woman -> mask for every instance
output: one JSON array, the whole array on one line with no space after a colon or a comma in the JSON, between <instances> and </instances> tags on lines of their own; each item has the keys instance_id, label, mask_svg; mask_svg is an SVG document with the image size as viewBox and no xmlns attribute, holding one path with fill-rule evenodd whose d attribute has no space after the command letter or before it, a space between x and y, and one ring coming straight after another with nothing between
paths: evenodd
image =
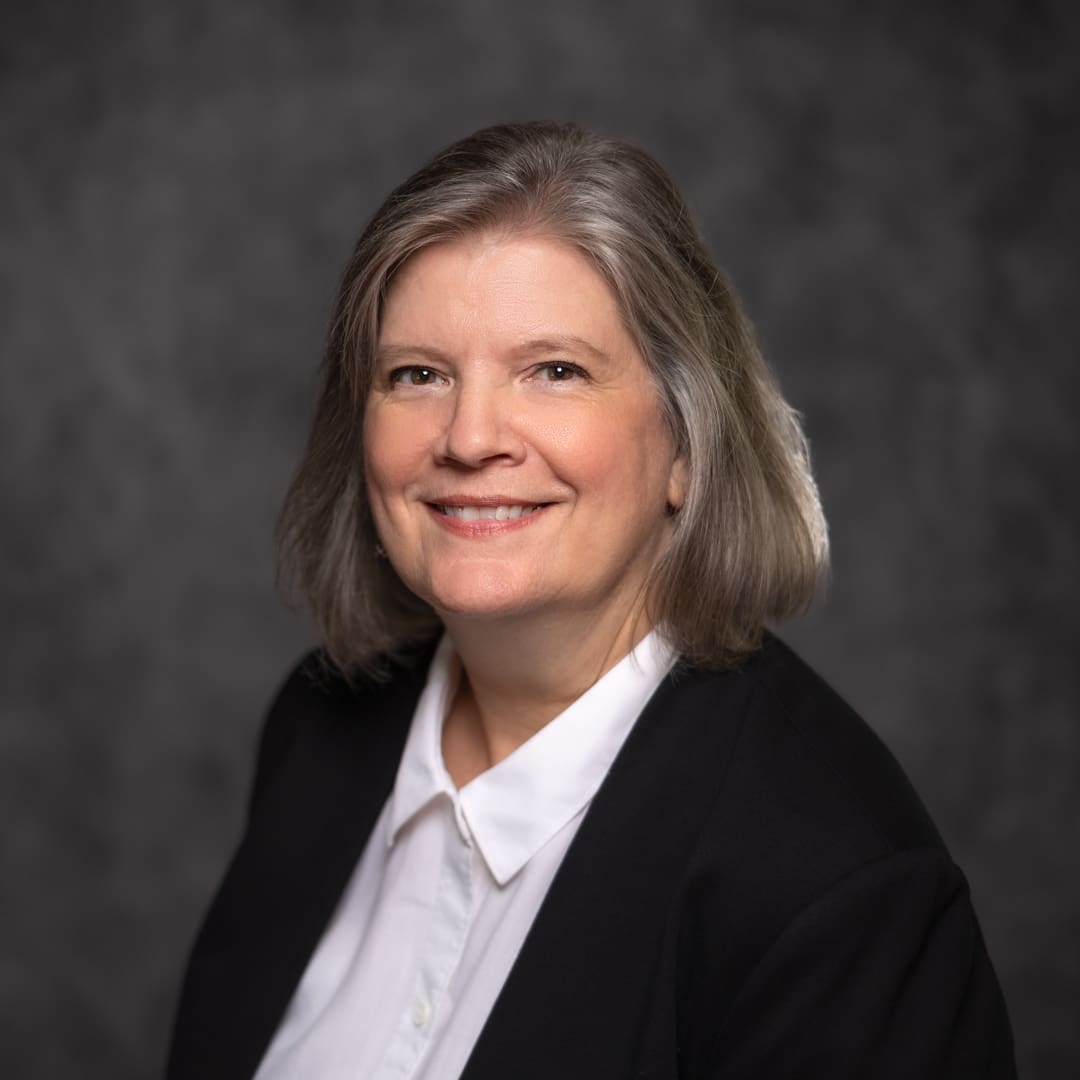
<instances>
[{"instance_id":1,"label":"woman","mask_svg":"<svg viewBox=\"0 0 1080 1080\"><path fill-rule=\"evenodd\" d=\"M194 947L174 1034L169 1077L831 1077L992 1077L1014 1075L1008 1020L961 876L898 766L857 717L764 627L806 605L826 556L825 531L798 422L773 383L732 294L705 252L670 178L642 151L568 127L524 124L484 130L449 148L387 198L361 238L338 295L313 433L281 518L281 557L318 619L324 646L293 673L272 708L262 738L247 831Z\"/></svg>"}]
</instances>

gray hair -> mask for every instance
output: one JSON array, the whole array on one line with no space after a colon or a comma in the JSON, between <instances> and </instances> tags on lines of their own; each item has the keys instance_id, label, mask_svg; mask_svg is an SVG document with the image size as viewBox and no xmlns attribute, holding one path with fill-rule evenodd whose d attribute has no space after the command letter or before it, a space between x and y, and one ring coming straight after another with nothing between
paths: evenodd
<instances>
[{"instance_id":1,"label":"gray hair","mask_svg":"<svg viewBox=\"0 0 1080 1080\"><path fill-rule=\"evenodd\" d=\"M309 440L279 517L277 536L279 582L308 605L321 631L326 658L346 675L378 673L387 660L430 635L439 623L432 609L408 590L379 552L363 478L362 430L364 407L373 375L382 306L392 275L410 256L430 245L493 228L560 238L585 255L611 288L625 322L654 378L677 449L688 461L688 488L667 548L654 568L649 590L651 616L677 650L693 663L729 667L758 646L765 626L806 608L827 562L827 534L799 418L784 400L757 347L750 325L728 282L709 257L679 191L657 161L635 146L589 133L576 126L539 123L488 127L448 147L389 195L363 232L342 278L323 361L321 390Z\"/></svg>"}]
</instances>

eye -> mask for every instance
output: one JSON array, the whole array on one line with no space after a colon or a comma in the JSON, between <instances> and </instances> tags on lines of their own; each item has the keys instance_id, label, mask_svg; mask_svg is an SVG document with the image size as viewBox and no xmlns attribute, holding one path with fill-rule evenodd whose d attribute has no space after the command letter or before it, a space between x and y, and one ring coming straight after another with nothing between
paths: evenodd
<instances>
[{"instance_id":1,"label":"eye","mask_svg":"<svg viewBox=\"0 0 1080 1080\"><path fill-rule=\"evenodd\" d=\"M436 385L440 380L441 376L433 369L423 366L411 365L397 368L390 373L389 382L391 386L401 386L420 387Z\"/></svg>"},{"instance_id":2,"label":"eye","mask_svg":"<svg viewBox=\"0 0 1080 1080\"><path fill-rule=\"evenodd\" d=\"M577 365L565 362L552 361L540 365L538 371L544 381L556 383L572 382L576 379L589 379L586 371Z\"/></svg>"}]
</instances>

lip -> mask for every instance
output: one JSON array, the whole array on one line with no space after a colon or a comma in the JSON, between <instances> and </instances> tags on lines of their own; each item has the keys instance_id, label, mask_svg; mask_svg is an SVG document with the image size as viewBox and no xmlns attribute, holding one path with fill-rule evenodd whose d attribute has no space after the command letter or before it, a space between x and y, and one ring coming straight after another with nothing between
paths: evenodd
<instances>
[{"instance_id":1,"label":"lip","mask_svg":"<svg viewBox=\"0 0 1080 1080\"><path fill-rule=\"evenodd\" d=\"M430 505L461 507L471 506L480 507L489 507L503 505L541 506L552 501L549 499L533 499L523 498L519 495L512 495L505 493L490 495L445 494L441 496L427 497L423 500Z\"/></svg>"},{"instance_id":2,"label":"lip","mask_svg":"<svg viewBox=\"0 0 1080 1080\"><path fill-rule=\"evenodd\" d=\"M446 496L436 500L424 501L429 513L442 528L454 535L475 538L501 535L528 527L544 515L553 503L540 501L531 502L508 496L486 496L480 497ZM475 520L467 520L445 514L443 507L458 509L470 507L487 509L501 506L519 506L533 508L530 513L512 518L501 519L487 518Z\"/></svg>"}]
</instances>

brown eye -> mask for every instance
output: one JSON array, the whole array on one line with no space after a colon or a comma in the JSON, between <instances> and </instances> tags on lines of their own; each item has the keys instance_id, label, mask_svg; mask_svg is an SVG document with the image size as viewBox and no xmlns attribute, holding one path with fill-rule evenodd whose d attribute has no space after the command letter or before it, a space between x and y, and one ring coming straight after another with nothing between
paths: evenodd
<instances>
[{"instance_id":1,"label":"brown eye","mask_svg":"<svg viewBox=\"0 0 1080 1080\"><path fill-rule=\"evenodd\" d=\"M577 378L586 378L586 372L575 364L553 362L544 365L542 370L546 375L547 381L554 382L567 382Z\"/></svg>"},{"instance_id":2,"label":"brown eye","mask_svg":"<svg viewBox=\"0 0 1080 1080\"><path fill-rule=\"evenodd\" d=\"M391 385L422 386L432 385L437 381L438 375L433 369L417 366L409 366L396 369L390 376Z\"/></svg>"}]
</instances>

